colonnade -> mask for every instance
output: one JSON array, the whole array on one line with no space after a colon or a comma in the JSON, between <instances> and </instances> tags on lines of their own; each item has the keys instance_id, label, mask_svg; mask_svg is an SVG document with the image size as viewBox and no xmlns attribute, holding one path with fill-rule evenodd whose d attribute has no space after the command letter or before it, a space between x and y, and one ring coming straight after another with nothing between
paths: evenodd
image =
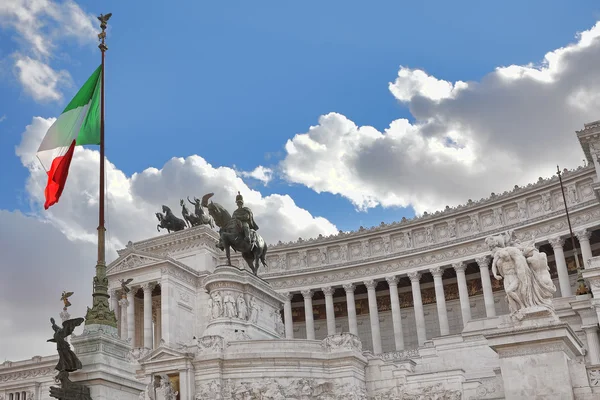
<instances>
[{"instance_id":1,"label":"colonnade","mask_svg":"<svg viewBox=\"0 0 600 400\"><path fill-rule=\"evenodd\" d=\"M120 329L120 337L125 340L130 339L133 347L142 347L150 349L157 347L161 339L167 341L169 338L169 332L168 325L169 321L168 304L168 298L162 295L168 292L168 280L162 279L160 283L156 282L148 282L138 286L132 286L126 295L114 289L111 293L111 299L112 307L118 317L118 322ZM141 343L135 343L136 328L135 307L135 295L141 287L143 294L143 312L142 339ZM161 287L161 300L160 302L153 302L152 292L157 285ZM153 331L153 321L155 328Z\"/></svg>"},{"instance_id":2,"label":"colonnade","mask_svg":"<svg viewBox=\"0 0 600 400\"><path fill-rule=\"evenodd\" d=\"M438 320L441 335L448 335L450 331L442 276L445 268L453 268L456 274L463 327L472 317L465 271L467 265L463 260L444 267L438 267L405 273L411 283L418 346L423 346L427 339L425 319L421 290L421 278L424 272L430 272L433 277ZM377 281L370 279L359 282L349 282L342 285L346 295L347 315L350 333L358 335L357 318L354 293L356 286L362 284L367 288L373 353L377 354L382 352L382 344L376 293ZM316 288L307 288L300 291L303 297L305 314L306 339L315 339L315 332L312 299L315 292L320 290L324 293L328 336L336 333L333 297L335 287L328 286ZM385 277L389 290L395 350L404 350L404 340L400 305L397 286L401 275L392 275ZM554 252L561 296L568 297L573 295L571 288L563 246L565 238L559 236L548 240ZM490 273L491 257L485 256L474 260L479 267L486 317L496 317L496 311ZM293 338L292 301L293 293L286 293L286 301L284 305L285 332L287 338ZM581 246L584 264L593 256L589 240L592 232L583 230L576 233Z\"/></svg>"}]
</instances>

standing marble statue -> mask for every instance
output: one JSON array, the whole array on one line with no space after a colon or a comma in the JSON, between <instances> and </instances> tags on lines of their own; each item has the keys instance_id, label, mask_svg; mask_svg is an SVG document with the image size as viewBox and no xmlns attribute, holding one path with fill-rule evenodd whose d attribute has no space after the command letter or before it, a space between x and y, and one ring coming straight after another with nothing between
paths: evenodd
<instances>
[{"instance_id":1,"label":"standing marble statue","mask_svg":"<svg viewBox=\"0 0 600 400\"><path fill-rule=\"evenodd\" d=\"M236 304L234 299L230 292L226 292L225 297L224 295L225 316L229 318L235 318L237 315L236 308Z\"/></svg>"},{"instance_id":2,"label":"standing marble statue","mask_svg":"<svg viewBox=\"0 0 600 400\"><path fill-rule=\"evenodd\" d=\"M485 241L491 252L493 258L492 265L492 273L497 280L503 280L508 304L512 316L518 319L522 318L521 310L533 307L543 307L553 311L552 298L556 288L551 279L546 255L538 251L533 242L522 244L513 238L512 231L501 235L489 236Z\"/></svg>"},{"instance_id":3,"label":"standing marble statue","mask_svg":"<svg viewBox=\"0 0 600 400\"><path fill-rule=\"evenodd\" d=\"M253 323L257 323L259 314L259 307L254 298L255 297L251 297L249 305L250 305L250 321Z\"/></svg>"},{"instance_id":4,"label":"standing marble statue","mask_svg":"<svg viewBox=\"0 0 600 400\"><path fill-rule=\"evenodd\" d=\"M243 320L247 320L248 316L248 312L246 302L242 294L240 294L237 299L237 304L238 318Z\"/></svg>"},{"instance_id":5,"label":"standing marble statue","mask_svg":"<svg viewBox=\"0 0 600 400\"><path fill-rule=\"evenodd\" d=\"M211 297L212 297L212 317L214 318L218 318L222 316L223 315L222 298L219 292L215 292Z\"/></svg>"}]
</instances>

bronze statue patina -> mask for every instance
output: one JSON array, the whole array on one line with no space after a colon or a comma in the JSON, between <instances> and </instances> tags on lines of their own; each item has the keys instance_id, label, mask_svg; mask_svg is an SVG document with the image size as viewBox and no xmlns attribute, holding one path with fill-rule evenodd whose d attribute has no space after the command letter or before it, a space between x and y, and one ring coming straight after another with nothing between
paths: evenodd
<instances>
[{"instance_id":1,"label":"bronze statue patina","mask_svg":"<svg viewBox=\"0 0 600 400\"><path fill-rule=\"evenodd\" d=\"M203 196L202 201L202 206L207 207L211 216L219 228L220 239L217 245L220 249L225 251L229 265L231 265L230 252L230 248L242 253L243 258L248 264L253 273L257 275L260 260L263 266L267 267L265 259L267 251L267 246L264 240L256 231L258 227L254 220L253 213L248 207L244 207L243 196L239 192L235 199L238 207L232 215L221 205L208 200L215 194L210 193Z\"/></svg>"},{"instance_id":2,"label":"bronze statue patina","mask_svg":"<svg viewBox=\"0 0 600 400\"><path fill-rule=\"evenodd\" d=\"M118 279L121 284L121 288L123 292L123 294L126 294L130 292L130 288L126 286L133 281L133 278L130 278L126 280L122 279Z\"/></svg>"},{"instance_id":3,"label":"bronze statue patina","mask_svg":"<svg viewBox=\"0 0 600 400\"><path fill-rule=\"evenodd\" d=\"M68 299L68 298L74 294L74 292L69 292L63 291L60 299L64 304L64 309L65 309L70 306L71 306L71 304Z\"/></svg>"},{"instance_id":4,"label":"bronze statue patina","mask_svg":"<svg viewBox=\"0 0 600 400\"><path fill-rule=\"evenodd\" d=\"M162 205L162 210L164 214L160 213L156 213L156 216L160 223L157 226L157 231L161 232L160 229L167 229L168 232L175 231L181 231L186 227L186 223L183 219L176 217L168 206Z\"/></svg>"},{"instance_id":5,"label":"bronze statue patina","mask_svg":"<svg viewBox=\"0 0 600 400\"><path fill-rule=\"evenodd\" d=\"M55 376L55 381L61 384L61 387L50 387L50 396L59 399L72 399L91 400L90 389L83 385L70 381L69 376L69 372L73 372L82 368L82 363L71 349L69 344L66 339L74 330L78 326L84 322L84 318L80 318L70 319L63 322L61 328L56 324L54 319L50 318L54 332L53 338L47 341L57 343L57 351L59 355L59 360L55 368L59 373Z\"/></svg>"},{"instance_id":6,"label":"bronze statue patina","mask_svg":"<svg viewBox=\"0 0 600 400\"><path fill-rule=\"evenodd\" d=\"M204 208L201 203L201 200L194 197L194 202L191 201L188 195L187 199L190 204L195 205L194 214L189 213L184 203L183 199L180 200L180 204L182 207L182 214L187 222L189 222L190 226L207 225L214 229L214 222L213 218L209 215L205 213Z\"/></svg>"}]
</instances>

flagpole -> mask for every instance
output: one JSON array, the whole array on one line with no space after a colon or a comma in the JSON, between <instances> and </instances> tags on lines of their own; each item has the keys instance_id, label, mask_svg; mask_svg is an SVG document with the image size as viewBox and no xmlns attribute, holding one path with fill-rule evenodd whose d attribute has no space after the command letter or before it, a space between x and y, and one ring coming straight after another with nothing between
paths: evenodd
<instances>
[{"instance_id":1,"label":"flagpole","mask_svg":"<svg viewBox=\"0 0 600 400\"><path fill-rule=\"evenodd\" d=\"M573 251L574 256L578 275L577 280L579 286L576 292L577 295L581 295L589 293L589 291L585 284L585 280L583 278L578 256L578 252L576 247L573 233L571 225L570 220L567 203L562 180L561 173L559 166L557 164L557 174L559 178L560 185L565 209L566 216L568 224Z\"/></svg>"},{"instance_id":2,"label":"flagpole","mask_svg":"<svg viewBox=\"0 0 600 400\"><path fill-rule=\"evenodd\" d=\"M117 322L114 310L110 310L109 304L108 281L106 274L105 243L105 134L105 52L109 49L105 43L107 23L112 14L110 13L105 15L101 14L98 18L101 22L100 26L102 31L97 35L100 41L99 48L101 52L102 65L101 70L100 138L99 205L98 246L98 255L96 269L96 274L94 278L93 301L92 309L88 308L86 316L86 325L92 325L97 324L110 326L116 328Z\"/></svg>"}]
</instances>

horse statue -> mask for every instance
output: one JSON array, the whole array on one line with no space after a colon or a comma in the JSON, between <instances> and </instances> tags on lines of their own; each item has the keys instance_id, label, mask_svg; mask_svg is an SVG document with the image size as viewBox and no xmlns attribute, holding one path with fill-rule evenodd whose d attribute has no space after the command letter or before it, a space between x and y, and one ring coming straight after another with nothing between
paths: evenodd
<instances>
[{"instance_id":1,"label":"horse statue","mask_svg":"<svg viewBox=\"0 0 600 400\"><path fill-rule=\"evenodd\" d=\"M243 199L239 192L236 201L238 208L233 216L221 205L212 201L208 202L209 198L215 194L210 193L203 196L201 205L207 208L216 225L219 227L220 240L217 247L225 251L228 265L232 265L230 257L230 247L241 254L254 274L256 276L260 265L259 260L266 269L267 267L265 259L267 251L267 246L264 240L256 231L259 227L255 224L251 210L243 206Z\"/></svg>"},{"instance_id":2,"label":"horse statue","mask_svg":"<svg viewBox=\"0 0 600 400\"><path fill-rule=\"evenodd\" d=\"M171 231L179 231L185 229L186 223L184 220L179 218L174 215L170 208L163 204L162 209L164 216L161 212L155 214L160 223L157 226L157 231L160 232L160 228L167 229L168 233L171 233Z\"/></svg>"},{"instance_id":3,"label":"horse statue","mask_svg":"<svg viewBox=\"0 0 600 400\"><path fill-rule=\"evenodd\" d=\"M192 226L200 225L204 224L209 225L212 229L215 226L214 221L211 215L206 214L200 200L194 197L194 202L191 201L188 195L187 199L189 203L195 206L195 214L190 215L190 219L196 221L196 223L192 222ZM183 203L183 200L180 201Z\"/></svg>"}]
</instances>

